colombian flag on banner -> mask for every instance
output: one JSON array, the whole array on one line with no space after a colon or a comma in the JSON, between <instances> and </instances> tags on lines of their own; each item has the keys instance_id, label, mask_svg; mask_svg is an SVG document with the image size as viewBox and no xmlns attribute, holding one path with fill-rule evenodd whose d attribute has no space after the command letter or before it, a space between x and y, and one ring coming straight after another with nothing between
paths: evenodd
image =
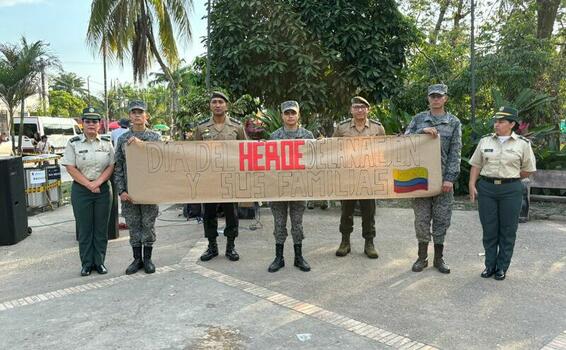
<instances>
[{"instance_id":1,"label":"colombian flag on banner","mask_svg":"<svg viewBox=\"0 0 566 350\"><path fill-rule=\"evenodd\" d=\"M403 169L405 170L397 169L393 169L394 189L394 193L406 193L415 191L420 190L428 190L428 172L427 168L421 167L414 167L416 168Z\"/></svg>"}]
</instances>

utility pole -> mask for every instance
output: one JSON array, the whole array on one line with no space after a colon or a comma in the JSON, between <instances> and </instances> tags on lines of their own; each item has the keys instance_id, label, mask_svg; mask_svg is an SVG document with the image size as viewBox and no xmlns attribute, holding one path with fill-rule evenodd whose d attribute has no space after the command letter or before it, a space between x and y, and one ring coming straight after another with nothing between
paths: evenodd
<instances>
[{"instance_id":1,"label":"utility pole","mask_svg":"<svg viewBox=\"0 0 566 350\"><path fill-rule=\"evenodd\" d=\"M210 17L212 1L208 0L207 11L207 39L206 43L207 47L207 56L206 73L205 82L207 91L208 90L210 90L210 58Z\"/></svg>"}]
</instances>

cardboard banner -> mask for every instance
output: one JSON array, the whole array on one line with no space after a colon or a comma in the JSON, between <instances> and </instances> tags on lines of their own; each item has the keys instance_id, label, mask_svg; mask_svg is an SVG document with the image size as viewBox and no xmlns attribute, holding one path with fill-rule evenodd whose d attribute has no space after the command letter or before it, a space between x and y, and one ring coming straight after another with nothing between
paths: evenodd
<instances>
[{"instance_id":1,"label":"cardboard banner","mask_svg":"<svg viewBox=\"0 0 566 350\"><path fill-rule=\"evenodd\" d=\"M128 192L136 203L152 204L167 203L202 203L339 199L404 198L433 196L440 193L442 180L439 138L423 135L354 138L332 138L317 140L238 141L144 142L127 146Z\"/></svg>"}]
</instances>

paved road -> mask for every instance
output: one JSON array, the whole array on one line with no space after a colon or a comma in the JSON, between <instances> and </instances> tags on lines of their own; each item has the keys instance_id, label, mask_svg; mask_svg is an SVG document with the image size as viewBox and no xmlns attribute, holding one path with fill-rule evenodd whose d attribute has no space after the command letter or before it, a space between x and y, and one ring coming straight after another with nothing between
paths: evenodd
<instances>
[{"instance_id":1,"label":"paved road","mask_svg":"<svg viewBox=\"0 0 566 350\"><path fill-rule=\"evenodd\" d=\"M363 243L359 229L353 234L353 252L345 258L336 258L334 252L340 240L338 232L339 209L306 211L304 253L314 270L305 274L292 266L292 247L289 243L285 252L287 267L272 275L266 271L273 257L272 218L268 209L261 210L263 228L250 230L253 221L243 220L237 247L242 259L234 264L222 255L205 264L197 260L204 247L201 224L183 221L179 210L163 208L157 223L158 240L154 255L159 271L154 275L138 274L126 277L123 272L131 259L127 234L109 243L107 262L110 274L81 278L71 208L67 206L30 218L33 234L17 245L0 248L0 349L7 349L292 349L385 349L389 348L492 349L539 349L545 346L566 350L566 224L558 222L535 221L520 226L514 261L504 282L479 278L482 267L480 228L476 212L455 211L452 226L447 239L446 258L452 269L451 275L443 275L431 268L417 274L410 271L416 250L412 222L412 211L407 209L379 209L377 217L379 260L368 260L363 254Z\"/></svg>"}]
</instances>

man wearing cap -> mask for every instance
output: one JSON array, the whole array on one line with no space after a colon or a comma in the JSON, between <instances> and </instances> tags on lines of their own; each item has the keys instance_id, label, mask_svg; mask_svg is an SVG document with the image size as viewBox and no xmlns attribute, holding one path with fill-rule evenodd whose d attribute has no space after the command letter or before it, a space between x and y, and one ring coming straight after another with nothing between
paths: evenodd
<instances>
[{"instance_id":1,"label":"man wearing cap","mask_svg":"<svg viewBox=\"0 0 566 350\"><path fill-rule=\"evenodd\" d=\"M374 199L367 199L363 200L341 200L341 214L339 230L342 236L342 241L335 255L341 257L345 256L351 251L350 240L350 236L353 230L353 215L356 202L360 204L362 220L362 235L365 240L364 252L370 259L378 259L378 254L373 241L376 235L375 226L375 218L376 204ZM353 117L340 123L336 128L332 137L359 137L378 136L385 135L385 130L379 121L368 119L370 104L366 99L360 96L356 96L351 99L351 105L350 112Z\"/></svg>"},{"instance_id":2,"label":"man wearing cap","mask_svg":"<svg viewBox=\"0 0 566 350\"><path fill-rule=\"evenodd\" d=\"M428 98L429 110L416 115L407 128L405 134L428 134L435 138L440 136L441 150L442 192L438 196L423 198L417 198L413 200L413 206L415 218L415 228L418 245L418 258L412 267L412 271L419 272L428 266L428 244L433 236L435 257L432 265L442 273L450 273L450 267L444 262L443 255L445 236L451 222L453 199L453 186L460 172L460 166L462 142L461 137L461 124L458 118L445 110L445 105L448 99L447 93L448 89L445 84L435 84L428 87Z\"/></svg>"},{"instance_id":3,"label":"man wearing cap","mask_svg":"<svg viewBox=\"0 0 566 350\"><path fill-rule=\"evenodd\" d=\"M513 253L522 201L522 189L521 178L525 178L536 171L536 161L529 139L514 133L519 124L518 113L516 109L509 107L501 107L495 115L494 133L483 136L469 162L472 167L470 171L469 188L470 198L473 202L477 195L478 201L478 209L483 231L483 243L485 251L485 268L480 277L485 278L493 277L497 280L505 280L506 272L510 264Z\"/></svg>"},{"instance_id":4,"label":"man wearing cap","mask_svg":"<svg viewBox=\"0 0 566 350\"><path fill-rule=\"evenodd\" d=\"M123 134L128 131L129 125L129 120L125 118L121 118L118 123L120 127L116 129L111 132L111 137L113 145L116 146L119 137Z\"/></svg>"},{"instance_id":5,"label":"man wearing cap","mask_svg":"<svg viewBox=\"0 0 566 350\"><path fill-rule=\"evenodd\" d=\"M100 123L101 115L92 107L88 107L83 110L82 117L84 134L70 138L66 146L61 164L65 166L73 181L71 192L71 200L74 216L77 223L79 246L79 252L82 266L81 271L81 276L88 276L94 267L99 274L106 274L107 270L104 264L107 247L108 235L108 222L110 213L112 190L108 182L114 169L114 151L110 138L99 136Z\"/></svg>"},{"instance_id":6,"label":"man wearing cap","mask_svg":"<svg viewBox=\"0 0 566 350\"><path fill-rule=\"evenodd\" d=\"M161 135L155 131L149 130L146 126L148 118L147 107L144 101L138 100L134 100L129 103L128 108L131 128L118 138L116 149L116 167L114 179L121 202L122 213L128 226L130 234L130 244L132 248L134 261L126 268L126 274L133 274L143 267L146 274L155 272L155 266L152 260L152 255L153 245L156 239L155 228L155 221L159 212L158 206L153 204L134 204L128 192L127 181L126 152L126 147L133 143L149 141L161 141Z\"/></svg>"},{"instance_id":7,"label":"man wearing cap","mask_svg":"<svg viewBox=\"0 0 566 350\"><path fill-rule=\"evenodd\" d=\"M285 266L283 253L285 240L288 235L287 230L287 213L289 213L291 224L291 232L293 240L295 257L294 262L294 266L298 267L301 271L310 271L310 267L302 255L302 241L304 238L302 222L306 204L305 201L289 201L287 202L271 202L270 205L274 220L275 251L276 255L274 260L268 268L268 272L275 272ZM298 102L294 101L286 101L281 104L281 117L283 122L283 126L272 133L270 137L271 140L306 139L314 139L313 133L299 126L300 111Z\"/></svg>"},{"instance_id":8,"label":"man wearing cap","mask_svg":"<svg viewBox=\"0 0 566 350\"><path fill-rule=\"evenodd\" d=\"M193 135L194 140L204 141L227 140L246 140L247 138L244 130L241 124L238 120L231 118L227 114L229 99L224 93L216 91L211 94L210 103L211 117L199 123ZM224 230L224 234L227 238L227 242L225 255L229 260L234 261L239 260L239 256L235 249L235 239L238 235L238 229L239 223L236 203L205 203L204 210L203 224L205 236L209 242L207 250L200 256L201 261L206 261L210 260L218 255L217 239L218 233L218 227L217 212L218 206L222 206L226 221L226 225Z\"/></svg>"}]
</instances>

